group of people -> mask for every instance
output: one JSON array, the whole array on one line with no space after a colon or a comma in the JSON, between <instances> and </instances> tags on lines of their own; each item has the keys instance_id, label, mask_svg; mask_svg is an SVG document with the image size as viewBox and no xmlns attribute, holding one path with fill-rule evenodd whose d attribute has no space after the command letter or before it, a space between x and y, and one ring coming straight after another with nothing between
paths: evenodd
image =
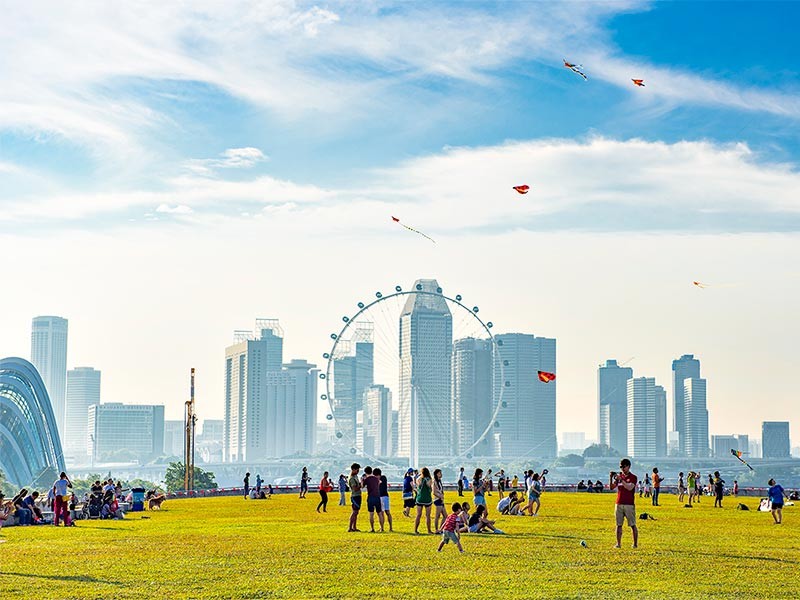
<instances>
[{"instance_id":1,"label":"group of people","mask_svg":"<svg viewBox=\"0 0 800 600\"><path fill-rule=\"evenodd\" d=\"M593 484L590 478L587 483L584 479L579 481L576 487L577 491L585 491L591 493L593 492L598 493L602 492L604 489L604 484L600 480L596 480Z\"/></svg>"},{"instance_id":2,"label":"group of people","mask_svg":"<svg viewBox=\"0 0 800 600\"><path fill-rule=\"evenodd\" d=\"M14 516L18 525L23 526L46 524L54 524L58 526L62 520L65 526L74 526L72 515L75 510L76 500L75 495L72 491L72 482L63 471L48 491L46 497L42 498L37 490L30 490L23 488L10 500L5 500L4 495L0 491L0 526L12 516ZM53 512L53 520L48 519L44 513L43 508Z\"/></svg>"},{"instance_id":3,"label":"group of people","mask_svg":"<svg viewBox=\"0 0 800 600\"><path fill-rule=\"evenodd\" d=\"M250 474L248 471L243 479L244 497L246 499L270 499L274 492L272 484L266 484L259 474L256 475L256 484L254 488L251 488L250 483ZM301 498L305 498L305 493L301 493ZM303 469L307 474L306 468Z\"/></svg>"}]
</instances>

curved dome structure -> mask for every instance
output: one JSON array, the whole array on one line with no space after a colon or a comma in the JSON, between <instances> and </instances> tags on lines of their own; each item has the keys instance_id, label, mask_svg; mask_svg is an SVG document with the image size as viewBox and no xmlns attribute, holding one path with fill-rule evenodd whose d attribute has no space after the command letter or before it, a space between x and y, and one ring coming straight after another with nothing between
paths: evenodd
<instances>
[{"instance_id":1,"label":"curved dome structure","mask_svg":"<svg viewBox=\"0 0 800 600\"><path fill-rule=\"evenodd\" d=\"M62 449L50 400L41 376L31 363L21 358L5 358L0 361L0 467L9 481L17 485L26 486L33 484L47 473L65 471Z\"/></svg>"}]
</instances>

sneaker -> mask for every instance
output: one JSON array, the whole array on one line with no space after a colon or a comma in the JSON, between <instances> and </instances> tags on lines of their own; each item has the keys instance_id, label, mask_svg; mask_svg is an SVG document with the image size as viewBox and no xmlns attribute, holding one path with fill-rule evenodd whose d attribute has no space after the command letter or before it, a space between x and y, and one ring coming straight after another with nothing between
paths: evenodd
<instances>
[{"instance_id":1,"label":"sneaker","mask_svg":"<svg viewBox=\"0 0 800 600\"><path fill-rule=\"evenodd\" d=\"M505 532L501 530L497 529L495 529L494 532L496 534L505 534Z\"/></svg>"}]
</instances>

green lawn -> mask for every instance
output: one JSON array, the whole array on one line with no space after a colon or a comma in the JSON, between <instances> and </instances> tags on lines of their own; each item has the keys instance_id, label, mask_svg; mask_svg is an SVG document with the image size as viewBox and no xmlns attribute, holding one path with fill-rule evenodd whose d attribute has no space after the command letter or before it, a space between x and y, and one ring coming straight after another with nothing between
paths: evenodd
<instances>
[{"instance_id":1,"label":"green lawn","mask_svg":"<svg viewBox=\"0 0 800 600\"><path fill-rule=\"evenodd\" d=\"M262 501L227 498L169 500L160 512L132 513L123 521L80 521L77 528L19 527L0 529L0 598L131 598L406 597L410 598L545 597L616 597L628 591L636 597L799 597L800 580L800 507L786 507L783 526L775 526L769 513L735 511L735 501L727 497L725 509L713 509L711 499L690 510L679 507L675 496L663 495L662 507L652 508L643 499L637 508L654 514L657 521L640 521L640 549L631 549L630 531L626 528L622 549L614 549L613 495L546 493L539 517L499 517L498 524L508 535L462 535L466 553L461 556L451 544L437 555L439 536L413 535L411 521L402 517L400 498L393 493L395 534L346 533L348 508L337 506L338 495L332 495L328 514L316 514L317 496L310 493L307 500L285 495ZM362 531L370 529L364 512L358 522ZM448 504L457 499L454 492L447 493ZM757 499L741 499L755 508ZM493 508L497 494L488 500Z\"/></svg>"}]
</instances>

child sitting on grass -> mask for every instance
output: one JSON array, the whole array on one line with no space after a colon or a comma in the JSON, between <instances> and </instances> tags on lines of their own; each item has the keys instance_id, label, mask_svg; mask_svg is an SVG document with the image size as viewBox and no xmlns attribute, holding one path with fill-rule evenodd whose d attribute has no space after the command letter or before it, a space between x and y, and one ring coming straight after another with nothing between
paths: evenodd
<instances>
[{"instance_id":1,"label":"child sitting on grass","mask_svg":"<svg viewBox=\"0 0 800 600\"><path fill-rule=\"evenodd\" d=\"M441 552L444 546L451 541L458 547L460 553L465 553L460 541L460 536L457 531L460 511L461 507L459 503L454 503L452 506L452 512L446 518L442 527L442 539L436 551Z\"/></svg>"},{"instance_id":2,"label":"child sitting on grass","mask_svg":"<svg viewBox=\"0 0 800 600\"><path fill-rule=\"evenodd\" d=\"M463 502L460 507L460 511L458 514L458 522L457 533L469 533L469 528L468 524L470 516L469 513L470 506L468 502Z\"/></svg>"}]
</instances>

